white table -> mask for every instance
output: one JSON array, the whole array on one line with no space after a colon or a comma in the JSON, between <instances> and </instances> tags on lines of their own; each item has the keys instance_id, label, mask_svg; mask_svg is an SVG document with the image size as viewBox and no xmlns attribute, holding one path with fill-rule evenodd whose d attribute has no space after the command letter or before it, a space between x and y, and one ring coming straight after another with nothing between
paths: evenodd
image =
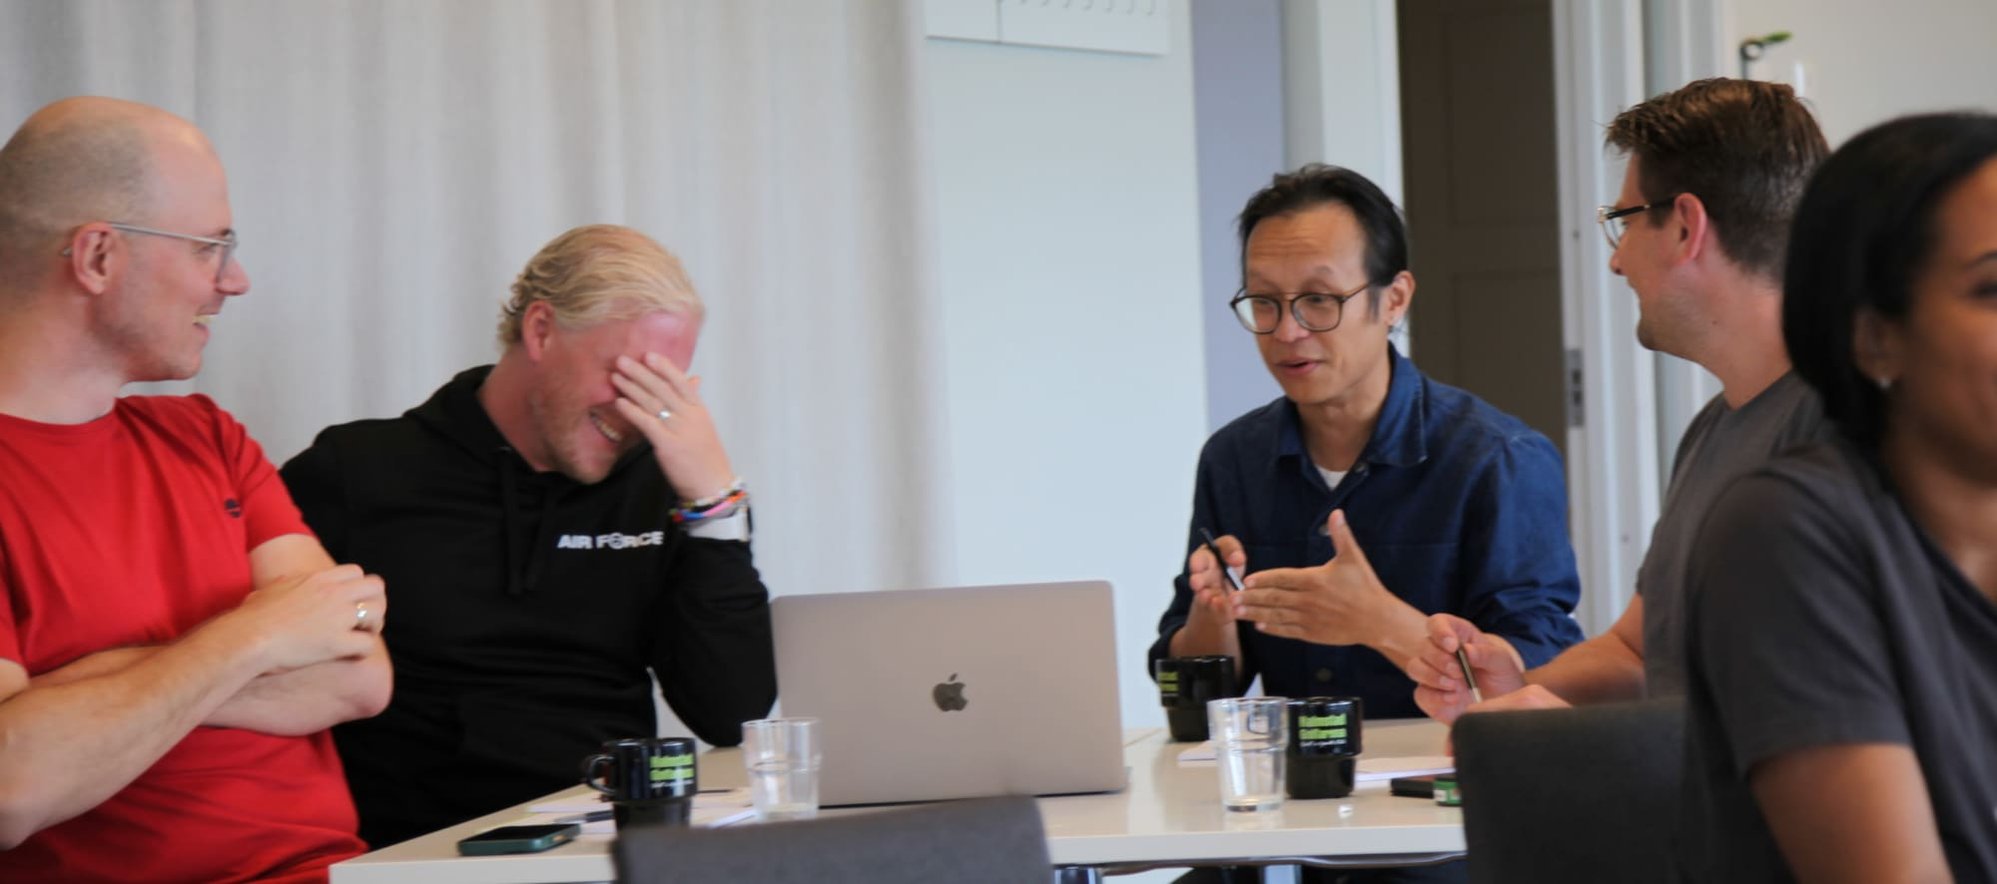
<instances>
[{"instance_id":1,"label":"white table","mask_svg":"<svg viewBox=\"0 0 1997 884\"><path fill-rule=\"evenodd\" d=\"M1130 732L1125 746L1131 785L1117 793L1039 799L1052 863L1057 867L1084 866L1115 872L1183 865L1298 863L1318 865L1361 865L1435 862L1460 856L1464 849L1460 809L1388 794L1384 783L1363 786L1349 798L1286 802L1280 813L1242 814L1222 810L1214 766L1180 766L1177 755L1186 745L1169 743L1162 728ZM521 884L605 881L614 879L609 836L591 835L545 853L465 858L456 854L456 840L483 830L520 821L528 806L544 798L339 863L331 868L331 884ZM1408 756L1439 754L1445 729L1429 721L1368 722L1363 736L1368 755ZM703 756L700 771L703 786L740 786L745 780L736 750L714 750Z\"/></svg>"}]
</instances>

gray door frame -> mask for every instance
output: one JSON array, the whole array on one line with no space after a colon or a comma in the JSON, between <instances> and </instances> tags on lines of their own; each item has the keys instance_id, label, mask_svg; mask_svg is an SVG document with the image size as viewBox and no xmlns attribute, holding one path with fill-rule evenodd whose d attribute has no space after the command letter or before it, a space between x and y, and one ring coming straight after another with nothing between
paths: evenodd
<instances>
[{"instance_id":1,"label":"gray door frame","mask_svg":"<svg viewBox=\"0 0 1997 884\"><path fill-rule=\"evenodd\" d=\"M1556 87L1559 124L1564 334L1579 407L1570 417L1568 467L1574 540L1585 594L1577 617L1590 635L1604 631L1627 606L1659 507L1670 457L1685 423L1718 387L1697 365L1646 351L1635 342L1636 301L1626 284L1608 271L1608 245L1596 228L1595 207L1612 202L1620 187L1623 161L1602 148L1602 127L1624 107L1698 77L1719 74L1725 0L1563 0L1555 5Z\"/></svg>"}]
</instances>

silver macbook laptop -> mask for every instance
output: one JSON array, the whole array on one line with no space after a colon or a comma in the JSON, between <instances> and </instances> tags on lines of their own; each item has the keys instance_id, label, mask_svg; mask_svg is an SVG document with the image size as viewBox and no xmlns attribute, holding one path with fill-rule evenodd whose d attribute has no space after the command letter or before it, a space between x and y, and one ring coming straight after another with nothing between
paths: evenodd
<instances>
[{"instance_id":1,"label":"silver macbook laptop","mask_svg":"<svg viewBox=\"0 0 1997 884\"><path fill-rule=\"evenodd\" d=\"M1116 790L1125 785L1111 587L1100 581L779 597L772 608L782 714L820 718L824 736L819 798L824 805L900 802L1011 794L1038 795Z\"/></svg>"}]
</instances>

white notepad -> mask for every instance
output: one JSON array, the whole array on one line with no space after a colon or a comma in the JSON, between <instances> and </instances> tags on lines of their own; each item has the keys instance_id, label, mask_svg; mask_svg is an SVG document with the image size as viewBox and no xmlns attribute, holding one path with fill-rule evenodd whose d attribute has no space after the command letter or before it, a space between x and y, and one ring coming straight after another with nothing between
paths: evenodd
<instances>
[{"instance_id":1,"label":"white notepad","mask_svg":"<svg viewBox=\"0 0 1997 884\"><path fill-rule=\"evenodd\" d=\"M1453 759L1448 756L1382 756L1360 757L1354 779L1359 783L1388 780L1397 777L1454 773ZM1178 763L1182 766L1205 766L1214 764L1216 759L1214 743L1210 740L1188 747L1179 754Z\"/></svg>"}]
</instances>

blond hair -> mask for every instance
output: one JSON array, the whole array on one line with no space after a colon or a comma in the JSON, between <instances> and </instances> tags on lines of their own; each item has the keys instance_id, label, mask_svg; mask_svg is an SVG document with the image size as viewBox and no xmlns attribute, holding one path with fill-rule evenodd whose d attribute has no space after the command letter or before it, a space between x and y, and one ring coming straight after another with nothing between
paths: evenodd
<instances>
[{"instance_id":1,"label":"blond hair","mask_svg":"<svg viewBox=\"0 0 1997 884\"><path fill-rule=\"evenodd\" d=\"M627 320L660 310L699 319L705 311L691 281L677 258L649 237L627 226L600 224L573 228L550 241L530 260L511 286L511 296L504 306L497 333L503 347L520 341L522 316L534 302L546 301L554 311L557 323L565 328L587 327L605 322Z\"/></svg>"}]
</instances>

